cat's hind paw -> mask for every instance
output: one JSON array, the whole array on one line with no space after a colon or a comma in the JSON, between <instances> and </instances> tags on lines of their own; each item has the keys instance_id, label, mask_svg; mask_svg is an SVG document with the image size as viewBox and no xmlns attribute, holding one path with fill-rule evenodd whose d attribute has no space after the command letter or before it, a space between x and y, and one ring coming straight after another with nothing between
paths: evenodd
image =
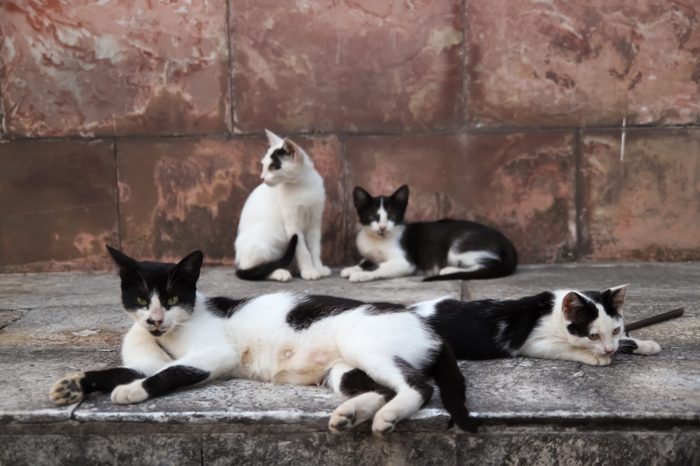
<instances>
[{"instance_id":1,"label":"cat's hind paw","mask_svg":"<svg viewBox=\"0 0 700 466\"><path fill-rule=\"evenodd\" d=\"M662 350L659 344L653 341L649 340L636 340L637 348L633 352L634 354L647 355L653 355L657 354Z\"/></svg>"},{"instance_id":2,"label":"cat's hind paw","mask_svg":"<svg viewBox=\"0 0 700 466\"><path fill-rule=\"evenodd\" d=\"M349 278L353 272L360 271L361 269L357 266L348 266L350 267L346 267L341 270L340 275L343 278Z\"/></svg>"},{"instance_id":3,"label":"cat's hind paw","mask_svg":"<svg viewBox=\"0 0 700 466\"><path fill-rule=\"evenodd\" d=\"M375 415L372 425L372 432L376 435L384 435L392 432L395 428L398 421L398 415L393 411L380 411Z\"/></svg>"},{"instance_id":4,"label":"cat's hind paw","mask_svg":"<svg viewBox=\"0 0 700 466\"><path fill-rule=\"evenodd\" d=\"M126 384L117 386L111 393L111 399L114 404L130 404L139 403L148 399L148 394L143 387L143 379Z\"/></svg>"},{"instance_id":5,"label":"cat's hind paw","mask_svg":"<svg viewBox=\"0 0 700 466\"><path fill-rule=\"evenodd\" d=\"M76 403L84 398L85 395L81 386L81 382L85 375L83 372L77 372L65 376L54 383L50 390L49 395L50 399L57 405L66 405Z\"/></svg>"},{"instance_id":6,"label":"cat's hind paw","mask_svg":"<svg viewBox=\"0 0 700 466\"><path fill-rule=\"evenodd\" d=\"M329 422L329 430L334 433L340 433L351 429L354 427L356 419L356 411L355 406L345 403L338 407L331 415Z\"/></svg>"},{"instance_id":7,"label":"cat's hind paw","mask_svg":"<svg viewBox=\"0 0 700 466\"><path fill-rule=\"evenodd\" d=\"M349 281L354 282L365 282L374 280L377 278L374 273L360 270L361 271L356 271L350 274Z\"/></svg>"}]
</instances>

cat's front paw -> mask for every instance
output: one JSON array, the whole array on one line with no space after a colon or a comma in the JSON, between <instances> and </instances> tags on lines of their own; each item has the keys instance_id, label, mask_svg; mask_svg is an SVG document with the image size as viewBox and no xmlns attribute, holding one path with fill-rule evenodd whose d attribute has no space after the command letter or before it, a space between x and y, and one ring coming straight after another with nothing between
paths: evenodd
<instances>
[{"instance_id":1,"label":"cat's front paw","mask_svg":"<svg viewBox=\"0 0 700 466\"><path fill-rule=\"evenodd\" d=\"M292 280L292 276L289 270L283 269L277 269L271 273L268 277L270 280L282 282L287 282Z\"/></svg>"},{"instance_id":2,"label":"cat's front paw","mask_svg":"<svg viewBox=\"0 0 700 466\"><path fill-rule=\"evenodd\" d=\"M349 278L353 272L360 271L361 269L357 266L348 266L350 267L346 267L341 270L340 275L343 278Z\"/></svg>"},{"instance_id":3,"label":"cat's front paw","mask_svg":"<svg viewBox=\"0 0 700 466\"><path fill-rule=\"evenodd\" d=\"M307 269L301 271L301 277L305 280L316 280L320 278L321 278L321 276L320 272L315 269Z\"/></svg>"},{"instance_id":4,"label":"cat's front paw","mask_svg":"<svg viewBox=\"0 0 700 466\"><path fill-rule=\"evenodd\" d=\"M65 376L54 383L50 390L49 397L57 405L65 405L75 403L83 399L85 395L82 388L81 382L85 376L83 372L77 372Z\"/></svg>"},{"instance_id":5,"label":"cat's front paw","mask_svg":"<svg viewBox=\"0 0 700 466\"><path fill-rule=\"evenodd\" d=\"M598 365L602 366L611 364L612 360L611 356L606 355L588 354L584 361L582 361L590 365Z\"/></svg>"},{"instance_id":6,"label":"cat's front paw","mask_svg":"<svg viewBox=\"0 0 700 466\"><path fill-rule=\"evenodd\" d=\"M114 404L130 404L139 403L148 399L148 394L143 387L143 379L126 384L117 386L111 393L111 399Z\"/></svg>"},{"instance_id":7,"label":"cat's front paw","mask_svg":"<svg viewBox=\"0 0 700 466\"><path fill-rule=\"evenodd\" d=\"M317 270L321 276L322 277L327 277L331 276L332 272L330 268L326 266L320 265L322 266L317 267Z\"/></svg>"},{"instance_id":8,"label":"cat's front paw","mask_svg":"<svg viewBox=\"0 0 700 466\"><path fill-rule=\"evenodd\" d=\"M374 280L377 277L371 272L361 270L359 271L355 271L351 273L349 277L349 281L354 282L365 282Z\"/></svg>"},{"instance_id":9,"label":"cat's front paw","mask_svg":"<svg viewBox=\"0 0 700 466\"><path fill-rule=\"evenodd\" d=\"M660 352L661 348L659 344L653 341L649 340L643 341L645 340L637 340L637 349L633 351L634 354L647 355L654 355Z\"/></svg>"}]
</instances>

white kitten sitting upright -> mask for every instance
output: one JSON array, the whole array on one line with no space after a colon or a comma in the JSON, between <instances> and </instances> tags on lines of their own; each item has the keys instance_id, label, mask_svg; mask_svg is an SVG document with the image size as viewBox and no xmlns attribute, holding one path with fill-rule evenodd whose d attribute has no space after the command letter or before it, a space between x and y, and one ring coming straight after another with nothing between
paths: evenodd
<instances>
[{"instance_id":1,"label":"white kitten sitting upright","mask_svg":"<svg viewBox=\"0 0 700 466\"><path fill-rule=\"evenodd\" d=\"M237 277L248 280L264 280L289 281L292 277L288 267L295 258L302 279L311 280L331 275L331 271L321 263L321 227L325 196L323 179L315 169L312 160L300 146L286 138L281 138L266 129L269 147L261 163L263 183L256 187L246 201L241 214L237 237L235 241Z\"/></svg>"}]
</instances>

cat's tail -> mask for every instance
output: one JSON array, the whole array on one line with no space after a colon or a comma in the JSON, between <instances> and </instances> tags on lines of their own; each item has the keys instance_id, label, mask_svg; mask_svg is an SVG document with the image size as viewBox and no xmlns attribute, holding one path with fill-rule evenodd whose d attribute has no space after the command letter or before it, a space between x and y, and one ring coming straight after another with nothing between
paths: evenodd
<instances>
[{"instance_id":1,"label":"cat's tail","mask_svg":"<svg viewBox=\"0 0 700 466\"><path fill-rule=\"evenodd\" d=\"M452 349L447 344L443 343L441 347L440 352L432 368L431 374L439 390L443 405L451 416L451 422L454 422L461 430L472 432L477 432L477 422L475 418L469 416L469 412L466 406L466 389L464 376L458 366L456 358Z\"/></svg>"},{"instance_id":2,"label":"cat's tail","mask_svg":"<svg viewBox=\"0 0 700 466\"><path fill-rule=\"evenodd\" d=\"M247 269L236 269L236 275L237 277L244 280L256 281L263 280L268 277L271 273L280 268L285 268L290 265L295 256L298 237L295 233L291 238L284 256L277 260L260 264L254 267Z\"/></svg>"},{"instance_id":3,"label":"cat's tail","mask_svg":"<svg viewBox=\"0 0 700 466\"><path fill-rule=\"evenodd\" d=\"M499 259L488 258L480 261L481 268L473 271L458 272L440 275L429 276L423 279L424 282L448 280L464 280L487 279L504 277L513 274L517 268L518 258L514 247L511 245L503 251Z\"/></svg>"}]
</instances>

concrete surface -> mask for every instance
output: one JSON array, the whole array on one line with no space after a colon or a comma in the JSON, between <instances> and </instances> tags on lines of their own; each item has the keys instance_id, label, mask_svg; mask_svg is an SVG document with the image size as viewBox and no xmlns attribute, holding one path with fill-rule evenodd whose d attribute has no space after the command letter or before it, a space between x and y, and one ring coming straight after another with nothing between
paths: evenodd
<instances>
[{"instance_id":1,"label":"concrete surface","mask_svg":"<svg viewBox=\"0 0 700 466\"><path fill-rule=\"evenodd\" d=\"M387 439L372 438L366 425L349 435L330 435L326 426L330 412L341 400L320 387L279 386L239 380L221 382L130 406L113 406L106 396L94 396L73 407L55 408L46 395L53 380L76 369L95 369L116 364L121 336L131 323L119 304L118 277L114 274L85 274L77 273L0 275L0 394L0 464L113 464L117 461L145 464L231 464L241 462L272 464L503 464L570 464L598 462L624 464L700 464L700 264L619 265L560 265L523 267L516 276L489 281L422 283L416 278L354 284L336 277L315 282L296 280L288 284L240 282L227 267L204 270L199 288L207 294L248 295L280 289L339 295L369 300L412 302L444 295L471 299L513 297L559 287L598 289L630 282L625 318L629 322L682 305L687 311L682 318L635 332L634 336L654 339L662 345L662 352L655 356L618 355L610 367L594 367L572 362L520 358L460 363L468 380L468 406L485 424L476 436L447 429L447 416L436 397L420 412Z\"/></svg>"}]
</instances>

